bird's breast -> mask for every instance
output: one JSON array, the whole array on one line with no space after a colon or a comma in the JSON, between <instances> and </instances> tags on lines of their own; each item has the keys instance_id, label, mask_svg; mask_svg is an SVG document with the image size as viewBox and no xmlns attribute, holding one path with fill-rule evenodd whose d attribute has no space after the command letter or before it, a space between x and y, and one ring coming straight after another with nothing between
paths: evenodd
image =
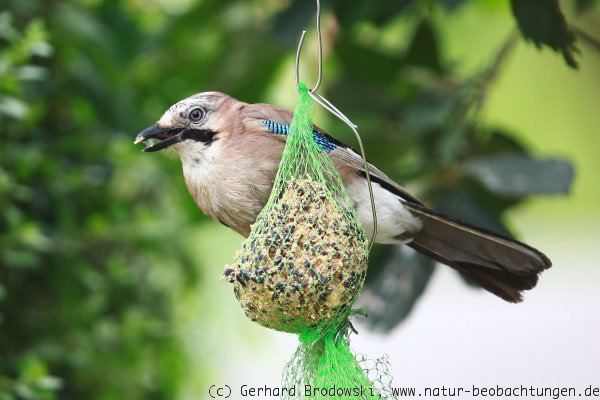
<instances>
[{"instance_id":1,"label":"bird's breast","mask_svg":"<svg viewBox=\"0 0 600 400\"><path fill-rule=\"evenodd\" d=\"M277 163L270 163L265 160L234 160L230 161L198 157L191 160L183 160L183 171L186 184L191 195L198 206L204 213L226 225L244 236L248 236L250 232L250 225L254 223L259 213L268 199L277 167Z\"/></svg>"}]
</instances>

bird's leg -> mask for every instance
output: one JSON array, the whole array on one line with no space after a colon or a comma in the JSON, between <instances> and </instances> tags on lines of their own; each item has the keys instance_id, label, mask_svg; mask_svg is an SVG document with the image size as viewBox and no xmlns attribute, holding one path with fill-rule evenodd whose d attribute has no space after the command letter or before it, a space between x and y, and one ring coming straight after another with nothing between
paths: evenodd
<instances>
[{"instance_id":1,"label":"bird's leg","mask_svg":"<svg viewBox=\"0 0 600 400\"><path fill-rule=\"evenodd\" d=\"M336 345L341 338L348 338L351 332L358 334L358 332L355 328L351 321L351 318L356 315L362 316L366 318L368 315L366 311L361 308L351 310L349 314L339 327L334 340L335 340Z\"/></svg>"}]
</instances>

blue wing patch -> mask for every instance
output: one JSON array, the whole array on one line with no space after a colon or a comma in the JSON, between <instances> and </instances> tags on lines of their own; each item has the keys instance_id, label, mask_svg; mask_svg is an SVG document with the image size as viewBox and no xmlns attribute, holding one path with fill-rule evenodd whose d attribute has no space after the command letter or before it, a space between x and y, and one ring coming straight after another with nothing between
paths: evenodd
<instances>
[{"instance_id":1,"label":"blue wing patch","mask_svg":"<svg viewBox=\"0 0 600 400\"><path fill-rule=\"evenodd\" d=\"M269 132L276 134L284 135L288 135L290 131L290 126L285 124L281 124L267 119L261 119L261 123L266 127ZM328 153L335 149L336 145L330 141L322 134L316 130L313 130L313 136L315 141L324 151Z\"/></svg>"}]
</instances>

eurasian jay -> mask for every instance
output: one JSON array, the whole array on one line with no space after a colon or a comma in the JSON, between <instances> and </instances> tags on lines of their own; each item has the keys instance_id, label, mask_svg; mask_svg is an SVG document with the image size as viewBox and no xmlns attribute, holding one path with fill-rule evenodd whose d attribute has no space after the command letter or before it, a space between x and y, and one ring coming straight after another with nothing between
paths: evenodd
<instances>
[{"instance_id":1,"label":"eurasian jay","mask_svg":"<svg viewBox=\"0 0 600 400\"><path fill-rule=\"evenodd\" d=\"M149 153L171 147L181 158L185 183L196 204L208 215L245 237L249 235L251 226L268 199L292 119L292 111L269 104L247 104L220 92L206 92L194 95L171 106L156 123L137 135L135 144L154 138L158 142L144 149ZM523 243L432 210L374 166L369 166L376 208L378 231L374 242L383 244L403 243L428 256L461 272L485 289L510 302L522 301L521 291L533 288L537 282L539 273L551 266L550 260L539 251ZM368 237L372 236L372 210L362 158L349 147L314 126L314 138L337 167Z\"/></svg>"}]
</instances>

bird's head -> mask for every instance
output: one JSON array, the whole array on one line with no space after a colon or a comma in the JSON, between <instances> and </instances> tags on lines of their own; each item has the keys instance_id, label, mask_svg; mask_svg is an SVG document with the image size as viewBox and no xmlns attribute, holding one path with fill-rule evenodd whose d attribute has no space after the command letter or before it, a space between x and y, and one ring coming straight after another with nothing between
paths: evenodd
<instances>
[{"instance_id":1,"label":"bird's head","mask_svg":"<svg viewBox=\"0 0 600 400\"><path fill-rule=\"evenodd\" d=\"M235 100L225 94L217 92L204 92L192 96L178 102L169 108L156 123L140 132L135 139L136 144L152 139L157 141L143 150L147 152L155 152L171 147L179 153L189 152L200 153L209 148L213 142L219 139L226 127L228 112Z\"/></svg>"}]
</instances>

